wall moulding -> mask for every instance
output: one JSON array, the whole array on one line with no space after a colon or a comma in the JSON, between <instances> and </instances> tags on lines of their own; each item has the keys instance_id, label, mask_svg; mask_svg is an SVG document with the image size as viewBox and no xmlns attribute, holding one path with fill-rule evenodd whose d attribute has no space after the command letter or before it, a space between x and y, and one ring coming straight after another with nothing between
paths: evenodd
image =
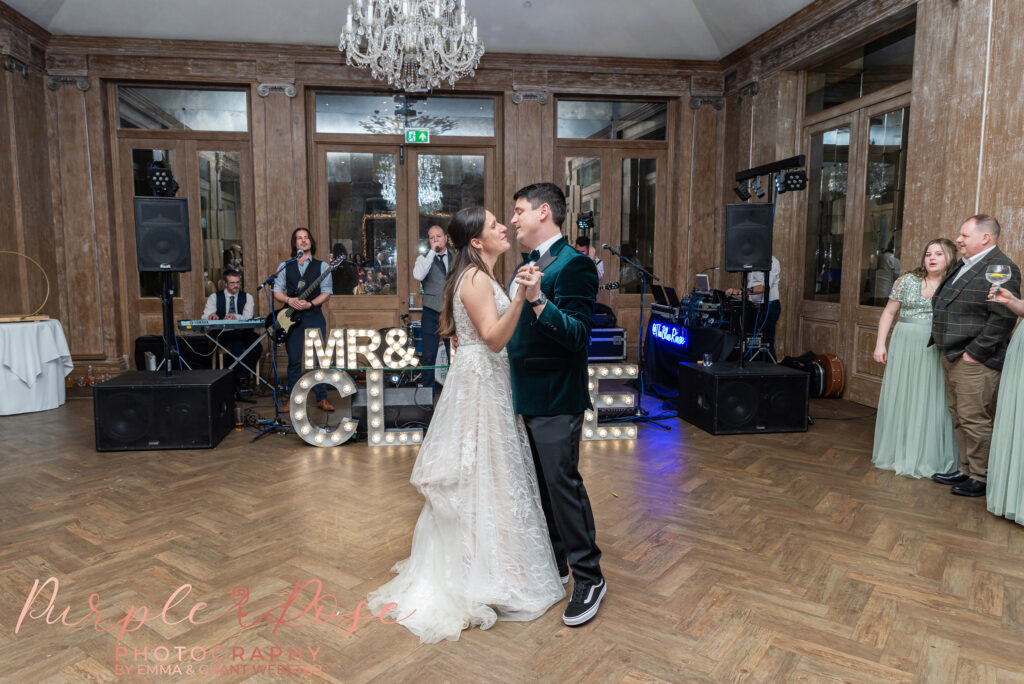
<instances>
[{"instance_id":1,"label":"wall moulding","mask_svg":"<svg viewBox=\"0 0 1024 684\"><path fill-rule=\"evenodd\" d=\"M25 63L10 55L6 54L3 56L2 65L5 70L17 73L24 77L28 77L28 68Z\"/></svg>"},{"instance_id":2,"label":"wall moulding","mask_svg":"<svg viewBox=\"0 0 1024 684\"><path fill-rule=\"evenodd\" d=\"M719 96L694 96L690 98L689 105L691 109L696 110L705 105L710 105L716 110L721 110L724 105L724 98Z\"/></svg>"},{"instance_id":3,"label":"wall moulding","mask_svg":"<svg viewBox=\"0 0 1024 684\"><path fill-rule=\"evenodd\" d=\"M297 90L293 83L259 83L256 89L258 95L265 98L271 93L278 92L283 93L289 98L296 98Z\"/></svg>"},{"instance_id":4,"label":"wall moulding","mask_svg":"<svg viewBox=\"0 0 1024 684\"><path fill-rule=\"evenodd\" d=\"M737 92L737 100L740 101L747 96L751 97L759 94L759 85L757 81L754 81L740 88Z\"/></svg>"},{"instance_id":5,"label":"wall moulding","mask_svg":"<svg viewBox=\"0 0 1024 684\"><path fill-rule=\"evenodd\" d=\"M542 105L546 105L549 101L549 93L545 90L517 90L512 93L511 99L513 103L518 105L525 101L535 101Z\"/></svg>"},{"instance_id":6,"label":"wall moulding","mask_svg":"<svg viewBox=\"0 0 1024 684\"><path fill-rule=\"evenodd\" d=\"M48 75L46 83L48 89L52 91L60 90L65 85L73 85L83 92L88 91L91 86L88 76L84 75Z\"/></svg>"}]
</instances>

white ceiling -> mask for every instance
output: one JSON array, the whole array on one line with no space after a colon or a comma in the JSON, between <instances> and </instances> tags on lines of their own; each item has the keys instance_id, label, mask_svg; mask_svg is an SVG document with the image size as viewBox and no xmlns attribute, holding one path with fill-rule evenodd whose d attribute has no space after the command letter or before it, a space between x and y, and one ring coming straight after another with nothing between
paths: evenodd
<instances>
[{"instance_id":1,"label":"white ceiling","mask_svg":"<svg viewBox=\"0 0 1024 684\"><path fill-rule=\"evenodd\" d=\"M467 0L467 11L478 20L481 39L489 52L585 55L680 59L718 60L807 5L811 0L518 0ZM337 44L349 2L345 0L1 0L53 34L331 45Z\"/></svg>"}]
</instances>

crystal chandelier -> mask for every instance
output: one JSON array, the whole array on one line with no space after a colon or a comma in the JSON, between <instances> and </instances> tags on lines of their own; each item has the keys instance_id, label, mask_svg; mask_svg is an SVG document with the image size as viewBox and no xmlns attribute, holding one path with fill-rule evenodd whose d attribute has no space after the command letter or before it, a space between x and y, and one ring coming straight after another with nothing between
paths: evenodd
<instances>
[{"instance_id":1,"label":"crystal chandelier","mask_svg":"<svg viewBox=\"0 0 1024 684\"><path fill-rule=\"evenodd\" d=\"M339 50L345 53L347 65L370 69L373 78L384 79L394 87L408 91L423 91L438 87L443 80L452 85L460 78L474 75L485 47L478 41L476 20L466 15L465 0L460 0L457 12L455 0L365 0L356 0L349 6L345 28L340 36Z\"/></svg>"}]
</instances>

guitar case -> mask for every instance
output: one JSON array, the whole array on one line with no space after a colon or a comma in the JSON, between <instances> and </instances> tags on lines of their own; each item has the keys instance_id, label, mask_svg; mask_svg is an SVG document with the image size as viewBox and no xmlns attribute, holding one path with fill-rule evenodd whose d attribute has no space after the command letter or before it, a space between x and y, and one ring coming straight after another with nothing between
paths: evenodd
<instances>
[{"instance_id":1,"label":"guitar case","mask_svg":"<svg viewBox=\"0 0 1024 684\"><path fill-rule=\"evenodd\" d=\"M808 352L797 357L786 357L779 364L806 372L810 375L810 383L809 396L815 398L822 398L839 397L845 386L845 369L843 363L836 354L817 354L813 352Z\"/></svg>"}]
</instances>

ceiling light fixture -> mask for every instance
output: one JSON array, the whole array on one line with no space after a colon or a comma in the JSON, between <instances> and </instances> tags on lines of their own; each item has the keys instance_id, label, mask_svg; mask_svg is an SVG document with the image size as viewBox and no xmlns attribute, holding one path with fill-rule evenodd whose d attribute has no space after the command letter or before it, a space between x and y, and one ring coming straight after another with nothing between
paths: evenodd
<instances>
[{"instance_id":1,"label":"ceiling light fixture","mask_svg":"<svg viewBox=\"0 0 1024 684\"><path fill-rule=\"evenodd\" d=\"M457 10L455 0L369 0L356 0L349 8L345 27L340 36L339 50L345 53L347 65L370 69L373 78L385 80L394 87L407 91L424 91L438 87L445 81L452 85L461 78L474 75L485 47L478 40L476 21L466 13L465 0L459 0Z\"/></svg>"}]
</instances>

